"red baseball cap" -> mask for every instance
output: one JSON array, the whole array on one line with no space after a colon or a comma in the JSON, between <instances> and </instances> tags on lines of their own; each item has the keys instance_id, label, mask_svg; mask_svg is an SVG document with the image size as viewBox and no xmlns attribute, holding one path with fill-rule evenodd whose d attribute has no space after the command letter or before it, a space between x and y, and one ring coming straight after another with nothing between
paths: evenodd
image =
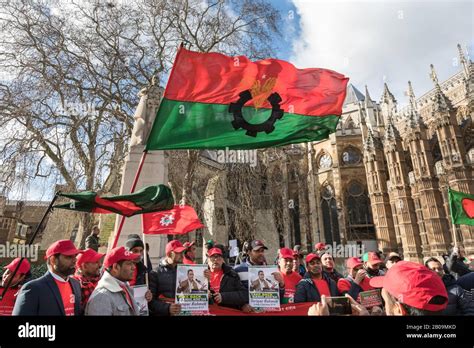
<instances>
[{"instance_id":1,"label":"red baseball cap","mask_svg":"<svg viewBox=\"0 0 474 348\"><path fill-rule=\"evenodd\" d=\"M356 267L359 266L363 265L362 261L358 258L356 257L352 257L347 259L347 268L351 269L351 270Z\"/></svg>"},{"instance_id":2,"label":"red baseball cap","mask_svg":"<svg viewBox=\"0 0 474 348\"><path fill-rule=\"evenodd\" d=\"M177 253L183 252L186 249L179 240L171 240L166 246L166 255L169 255L171 251L173 251Z\"/></svg>"},{"instance_id":3,"label":"red baseball cap","mask_svg":"<svg viewBox=\"0 0 474 348\"><path fill-rule=\"evenodd\" d=\"M320 259L320 256L319 255L314 253L311 253L307 255L305 260L307 265L309 263L314 259L316 258L319 259Z\"/></svg>"},{"instance_id":4,"label":"red baseball cap","mask_svg":"<svg viewBox=\"0 0 474 348\"><path fill-rule=\"evenodd\" d=\"M438 275L424 266L417 263L406 261L400 261L391 267L388 271L385 276L374 277L370 279L370 286L377 288L384 288L400 302L419 309L431 311L440 311L446 308L448 303L448 295L443 282ZM435 296L441 296L445 298L445 302L441 304L429 303Z\"/></svg>"},{"instance_id":5,"label":"red baseball cap","mask_svg":"<svg viewBox=\"0 0 474 348\"><path fill-rule=\"evenodd\" d=\"M292 249L288 248L284 247L286 248L283 248L279 249L279 257L282 258L286 259L287 258L294 259L295 255L294 251ZM297 256L297 253L296 254Z\"/></svg>"},{"instance_id":6,"label":"red baseball cap","mask_svg":"<svg viewBox=\"0 0 474 348\"><path fill-rule=\"evenodd\" d=\"M27 259L23 259L23 260L18 270L18 273L21 274L27 274L30 270L30 264ZM8 269L10 272L14 272L14 271L19 263L20 263L21 258L15 258L12 262L5 266L4 265L4 269Z\"/></svg>"},{"instance_id":7,"label":"red baseball cap","mask_svg":"<svg viewBox=\"0 0 474 348\"><path fill-rule=\"evenodd\" d=\"M183 248L184 247L187 249L194 245L195 243L195 241L191 241L193 242L186 242L183 244Z\"/></svg>"},{"instance_id":8,"label":"red baseball cap","mask_svg":"<svg viewBox=\"0 0 474 348\"><path fill-rule=\"evenodd\" d=\"M106 254L103 265L104 269L106 269L110 267L114 264L120 261L125 260L134 260L139 259L141 255L137 253L133 253L127 250L125 247L121 246L122 247L117 247L111 250Z\"/></svg>"},{"instance_id":9,"label":"red baseball cap","mask_svg":"<svg viewBox=\"0 0 474 348\"><path fill-rule=\"evenodd\" d=\"M55 242L47 249L45 259L47 259L52 256L56 254L61 254L69 256L74 255L76 255L83 252L82 250L76 249L76 248L73 242L69 240L59 240Z\"/></svg>"},{"instance_id":10,"label":"red baseball cap","mask_svg":"<svg viewBox=\"0 0 474 348\"><path fill-rule=\"evenodd\" d=\"M383 263L383 262L375 252L369 252L363 255L363 261L367 262L371 265L373 265Z\"/></svg>"},{"instance_id":11,"label":"red baseball cap","mask_svg":"<svg viewBox=\"0 0 474 348\"><path fill-rule=\"evenodd\" d=\"M99 262L99 260L106 254L96 252L95 250L91 249L86 249L79 255L78 255L76 263L76 267L78 267L84 263L90 262L92 263Z\"/></svg>"},{"instance_id":12,"label":"red baseball cap","mask_svg":"<svg viewBox=\"0 0 474 348\"><path fill-rule=\"evenodd\" d=\"M319 242L315 245L315 249L317 250L321 250L325 249L326 245L325 243Z\"/></svg>"},{"instance_id":13,"label":"red baseball cap","mask_svg":"<svg viewBox=\"0 0 474 348\"><path fill-rule=\"evenodd\" d=\"M222 257L223 253L222 255L222 250L219 248L213 248L208 251L207 256L210 257L214 255L221 255Z\"/></svg>"}]
</instances>

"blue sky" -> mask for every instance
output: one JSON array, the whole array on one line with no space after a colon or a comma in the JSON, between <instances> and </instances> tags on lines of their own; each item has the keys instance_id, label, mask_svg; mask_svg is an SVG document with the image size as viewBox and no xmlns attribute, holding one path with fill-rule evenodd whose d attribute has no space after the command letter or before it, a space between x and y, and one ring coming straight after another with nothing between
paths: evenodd
<instances>
[{"instance_id":1,"label":"blue sky","mask_svg":"<svg viewBox=\"0 0 474 348\"><path fill-rule=\"evenodd\" d=\"M435 0L404 1L312 0L272 0L271 3L280 11L283 22L281 29L282 35L273 39L277 58L289 61L299 68L315 67L333 69L348 76L353 84L363 92L366 84L373 100L379 101L385 81L402 107L408 103L404 93L407 88L407 81L411 80L417 98L434 87L429 75L431 62L435 67L441 82L462 69L457 60L458 54L456 45L460 43L474 61L474 1L463 0L445 1ZM37 199L48 199L52 192L50 183L44 180L38 180L31 184L27 192L18 192L10 198Z\"/></svg>"}]
</instances>

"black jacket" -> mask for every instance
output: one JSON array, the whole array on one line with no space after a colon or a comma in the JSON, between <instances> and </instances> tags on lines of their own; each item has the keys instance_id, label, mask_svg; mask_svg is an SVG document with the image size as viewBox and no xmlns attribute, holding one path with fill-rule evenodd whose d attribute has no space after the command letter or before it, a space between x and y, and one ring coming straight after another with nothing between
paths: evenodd
<instances>
[{"instance_id":1,"label":"black jacket","mask_svg":"<svg viewBox=\"0 0 474 348\"><path fill-rule=\"evenodd\" d=\"M302 280L297 284L294 299L294 303L309 302L321 302L321 296L312 279L310 273L307 272ZM323 271L322 276L323 278L328 284L331 296L340 296L336 283Z\"/></svg>"},{"instance_id":2,"label":"black jacket","mask_svg":"<svg viewBox=\"0 0 474 348\"><path fill-rule=\"evenodd\" d=\"M143 262L139 262L136 264L137 270L137 274L135 282L135 285L142 285L146 284L146 273L149 273L153 270L149 270L149 266L148 268L146 267L145 266Z\"/></svg>"},{"instance_id":3,"label":"black jacket","mask_svg":"<svg viewBox=\"0 0 474 348\"><path fill-rule=\"evenodd\" d=\"M41 277L31 281L23 285L17 297L12 315L29 316L64 316L65 314L62 298L58 287L52 275L48 272ZM70 277L69 280L75 299L74 310L74 315L81 315L81 287L79 281Z\"/></svg>"},{"instance_id":4,"label":"black jacket","mask_svg":"<svg viewBox=\"0 0 474 348\"><path fill-rule=\"evenodd\" d=\"M463 260L455 253L451 252L451 254L447 255L443 255L445 262L444 266L443 266L445 273L453 275L456 279L472 272L466 264L464 264Z\"/></svg>"},{"instance_id":5,"label":"black jacket","mask_svg":"<svg viewBox=\"0 0 474 348\"><path fill-rule=\"evenodd\" d=\"M455 279L453 275L445 274L442 279L448 293L448 305L446 309L441 313L444 315L474 315L474 302L473 293L465 290L457 284Z\"/></svg>"},{"instance_id":6,"label":"black jacket","mask_svg":"<svg viewBox=\"0 0 474 348\"><path fill-rule=\"evenodd\" d=\"M249 298L248 291L243 285L238 274L229 266L223 263L222 268L224 273L223 277L221 281L219 292L222 298L222 302L218 305L239 309L249 302Z\"/></svg>"},{"instance_id":7,"label":"black jacket","mask_svg":"<svg viewBox=\"0 0 474 348\"><path fill-rule=\"evenodd\" d=\"M151 315L160 315L165 316L169 315L169 310L170 304L160 299L160 296L174 300L176 288L177 268L169 266L164 258L159 264L156 270L149 273L149 285L153 298L148 304Z\"/></svg>"}]
</instances>

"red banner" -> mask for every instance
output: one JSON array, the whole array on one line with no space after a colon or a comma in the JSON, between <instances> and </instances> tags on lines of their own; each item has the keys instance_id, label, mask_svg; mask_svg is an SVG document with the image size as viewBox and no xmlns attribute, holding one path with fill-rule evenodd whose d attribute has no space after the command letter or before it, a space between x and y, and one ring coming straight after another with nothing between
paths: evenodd
<instances>
[{"instance_id":1,"label":"red banner","mask_svg":"<svg viewBox=\"0 0 474 348\"><path fill-rule=\"evenodd\" d=\"M220 316L308 316L308 310L314 303L298 303L296 304L285 304L281 305L280 309L268 310L264 312L252 313L245 313L240 310L225 307L216 305L209 305L209 311L211 315Z\"/></svg>"}]
</instances>

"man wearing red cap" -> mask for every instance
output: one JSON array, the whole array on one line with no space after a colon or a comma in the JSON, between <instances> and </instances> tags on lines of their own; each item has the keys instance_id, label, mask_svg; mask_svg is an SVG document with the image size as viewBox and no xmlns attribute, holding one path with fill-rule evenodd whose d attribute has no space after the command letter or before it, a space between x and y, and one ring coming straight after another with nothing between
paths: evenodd
<instances>
[{"instance_id":1,"label":"man wearing red cap","mask_svg":"<svg viewBox=\"0 0 474 348\"><path fill-rule=\"evenodd\" d=\"M371 280L367 277L365 269L363 269L363 262L359 258L355 257L347 258L347 267L349 274L346 278L338 279L337 285L339 292L343 295L348 294L354 299L358 299L359 293L365 291L372 290L373 288L368 281Z\"/></svg>"},{"instance_id":2,"label":"man wearing red cap","mask_svg":"<svg viewBox=\"0 0 474 348\"><path fill-rule=\"evenodd\" d=\"M321 302L321 296L324 295L327 297L335 296L339 296L336 283L323 271L320 256L311 252L306 258L306 262L307 272L302 280L297 285L294 300L295 303L306 302Z\"/></svg>"},{"instance_id":3,"label":"man wearing red cap","mask_svg":"<svg viewBox=\"0 0 474 348\"><path fill-rule=\"evenodd\" d=\"M293 250L286 248L280 248L278 256L278 262L279 270L285 284L285 292L281 302L285 304L294 302L294 295L296 290L296 286L302 278L298 273L293 270L295 259Z\"/></svg>"},{"instance_id":4,"label":"man wearing red cap","mask_svg":"<svg viewBox=\"0 0 474 348\"><path fill-rule=\"evenodd\" d=\"M149 308L152 315L168 316L169 315L178 315L181 310L181 305L174 303L176 289L177 267L178 264L182 264L185 248L179 240L171 240L166 246L166 255L155 270L150 273L150 289L152 293L152 299L149 303Z\"/></svg>"},{"instance_id":5,"label":"man wearing red cap","mask_svg":"<svg viewBox=\"0 0 474 348\"><path fill-rule=\"evenodd\" d=\"M378 276L384 276L384 271L380 269L383 263L383 261L382 260L376 252L368 252L363 255L362 260L364 263L364 268L367 272L367 276L370 278Z\"/></svg>"},{"instance_id":6,"label":"man wearing red cap","mask_svg":"<svg viewBox=\"0 0 474 348\"><path fill-rule=\"evenodd\" d=\"M447 307L448 301L448 295L445 287L440 277L434 272L419 264L407 261L400 261L391 267L385 276L381 276L370 279L370 285L376 288L382 288L381 294L385 302L386 315L402 315L409 316L432 315L442 312Z\"/></svg>"},{"instance_id":7,"label":"man wearing red cap","mask_svg":"<svg viewBox=\"0 0 474 348\"><path fill-rule=\"evenodd\" d=\"M47 261L48 272L44 276L26 283L21 289L17 298L13 311L13 315L22 315L35 316L39 315L52 316L69 316L81 314L81 288L79 282L70 276L75 273L76 256L83 251L77 249L70 240L59 240L54 243L47 249L45 257Z\"/></svg>"},{"instance_id":8,"label":"man wearing red cap","mask_svg":"<svg viewBox=\"0 0 474 348\"><path fill-rule=\"evenodd\" d=\"M27 259L23 259L19 268L17 272L11 282L9 287L4 296L0 302L0 316L11 316L14 306L16 298L21 286L21 284L30 270L30 264ZM0 294L3 293L5 287L6 287L16 268L20 262L21 258L16 258L10 263L4 267L5 271L2 278L0 289Z\"/></svg>"},{"instance_id":9,"label":"man wearing red cap","mask_svg":"<svg viewBox=\"0 0 474 348\"><path fill-rule=\"evenodd\" d=\"M186 248L184 254L183 260L183 264L189 264L191 265L196 264L195 261L195 256L196 250L195 241L191 241L193 242L185 242L183 246Z\"/></svg>"},{"instance_id":10,"label":"man wearing red cap","mask_svg":"<svg viewBox=\"0 0 474 348\"><path fill-rule=\"evenodd\" d=\"M208 259L207 260L209 271L205 271L205 275L209 282L210 302L223 306L239 309L250 313L251 309L248 303L248 289L243 286L237 273L229 266L225 264L222 249L215 247L209 250L207 254Z\"/></svg>"},{"instance_id":11,"label":"man wearing red cap","mask_svg":"<svg viewBox=\"0 0 474 348\"><path fill-rule=\"evenodd\" d=\"M92 249L87 249L82 253L77 256L76 267L76 272L73 277L78 280L81 286L81 308L84 310L90 296L94 290L100 278L100 268L101 264L100 261L105 254L99 253Z\"/></svg>"},{"instance_id":12,"label":"man wearing red cap","mask_svg":"<svg viewBox=\"0 0 474 348\"><path fill-rule=\"evenodd\" d=\"M105 257L104 262L104 267L105 271L88 301L86 307L85 314L99 316L135 316L139 315L138 305L135 300L133 290L128 283L132 278L136 266L136 262L140 259L140 254L132 253L123 247L117 247L109 251ZM147 297L151 300L151 292Z\"/></svg>"}]
</instances>

